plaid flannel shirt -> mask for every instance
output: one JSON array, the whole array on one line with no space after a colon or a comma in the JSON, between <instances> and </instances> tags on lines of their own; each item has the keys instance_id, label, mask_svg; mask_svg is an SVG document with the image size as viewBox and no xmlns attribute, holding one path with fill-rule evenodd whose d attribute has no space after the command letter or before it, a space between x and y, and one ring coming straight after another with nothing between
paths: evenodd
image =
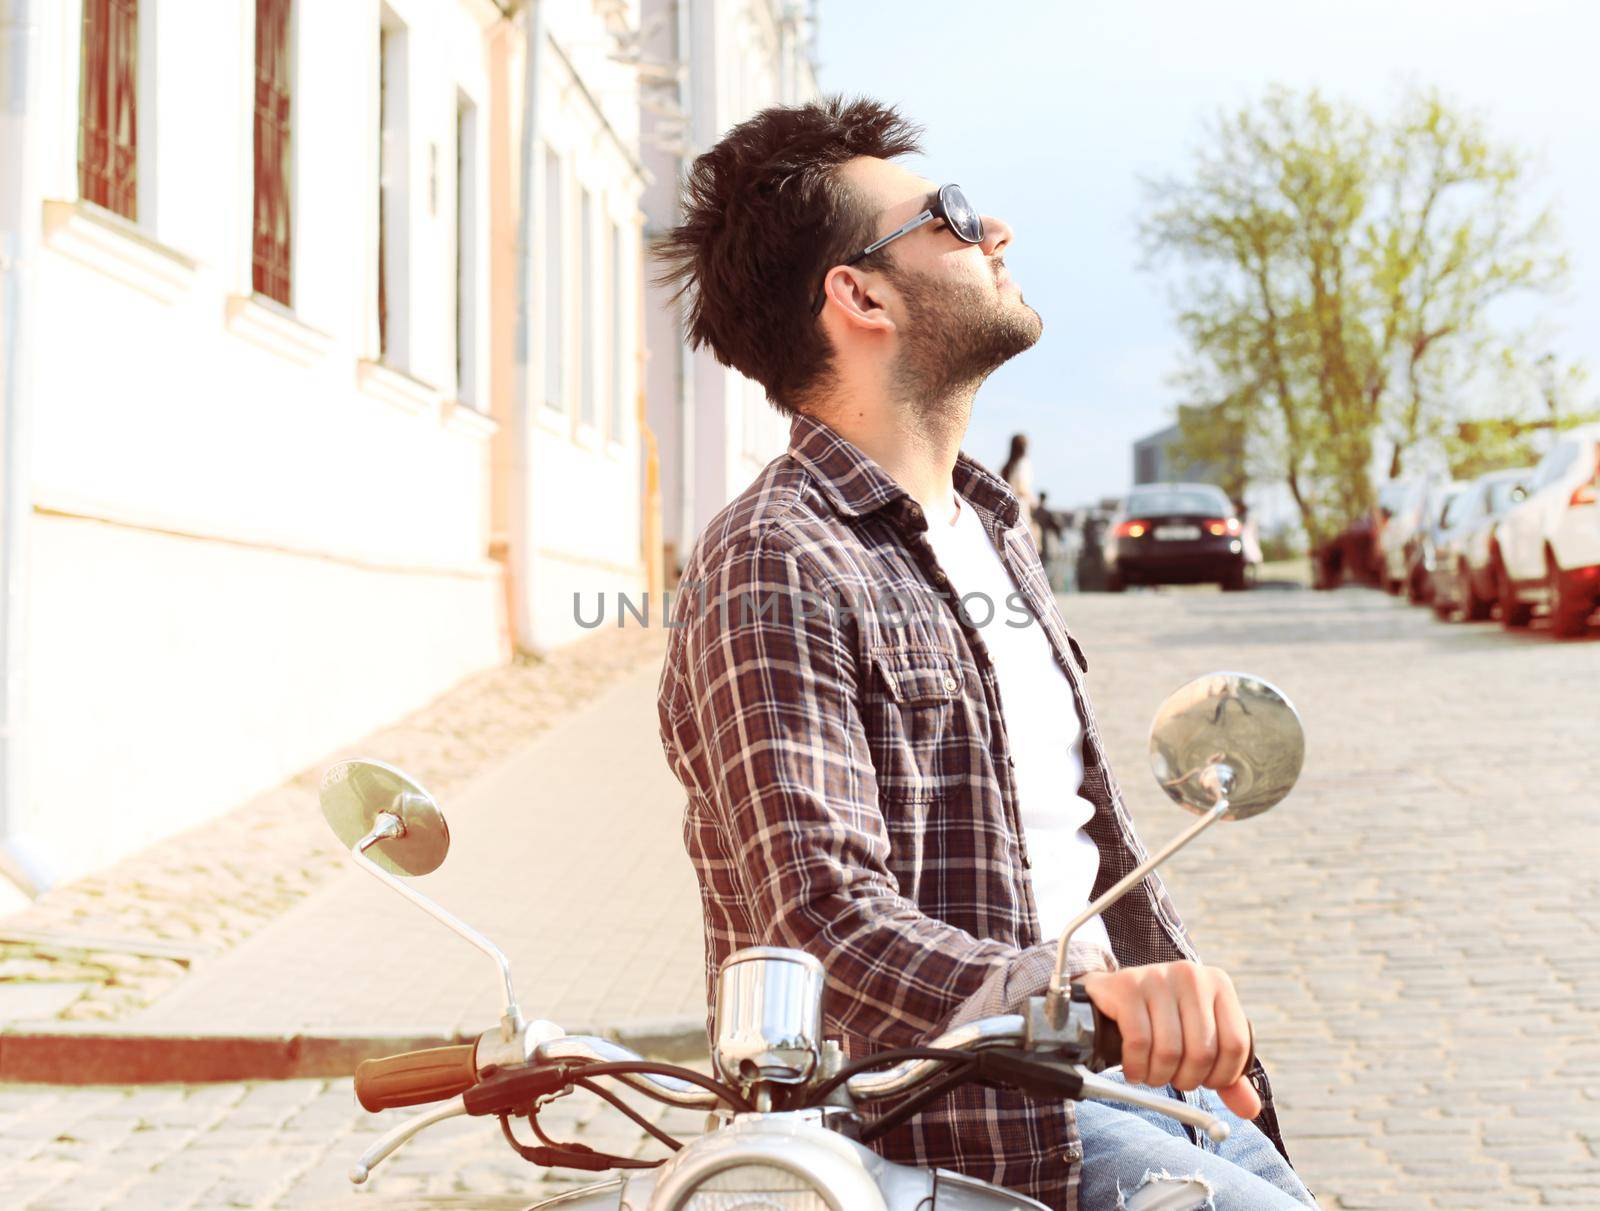
<instances>
[{"instance_id":1,"label":"plaid flannel shirt","mask_svg":"<svg viewBox=\"0 0 1600 1211\"><path fill-rule=\"evenodd\" d=\"M806 950L825 966L825 1026L851 1056L926 1041L956 1023L1013 1011L1048 984L1057 943L1040 935L999 695L978 619L962 614L934 557L919 506L878 464L822 423L801 414L792 421L790 447L707 526L687 563L667 624L673 628L658 695L661 735L669 763L688 794L683 836L700 880L709 998L722 959L743 946L774 945ZM948 1168L1030 1195L1058 1208L1074 1209L1082 1154L1072 1105L969 1084L876 1143L889 1159ZM1055 604L1036 550L1019 520L1019 500L1000 480L963 453L954 468L954 487L979 518L1074 690L1083 734L1084 795L1097 809L1087 828L1101 851L1098 894L1146 857L1111 771L1084 684L1088 663ZM1073 972L1196 957L1161 881L1154 874L1103 916L1115 959L1074 941ZM1281 1149L1264 1072L1253 1073L1266 1108L1259 1122Z\"/></svg>"}]
</instances>

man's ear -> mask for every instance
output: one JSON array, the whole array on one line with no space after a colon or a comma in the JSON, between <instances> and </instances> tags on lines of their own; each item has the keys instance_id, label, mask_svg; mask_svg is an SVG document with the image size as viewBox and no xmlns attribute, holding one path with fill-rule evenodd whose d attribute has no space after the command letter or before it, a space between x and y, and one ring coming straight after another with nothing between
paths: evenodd
<instances>
[{"instance_id":1,"label":"man's ear","mask_svg":"<svg viewBox=\"0 0 1600 1211\"><path fill-rule=\"evenodd\" d=\"M840 265L832 268L825 279L824 288L827 299L841 322L851 329L862 332L894 332L895 325L883 303L883 284L869 284L866 275L852 267Z\"/></svg>"}]
</instances>

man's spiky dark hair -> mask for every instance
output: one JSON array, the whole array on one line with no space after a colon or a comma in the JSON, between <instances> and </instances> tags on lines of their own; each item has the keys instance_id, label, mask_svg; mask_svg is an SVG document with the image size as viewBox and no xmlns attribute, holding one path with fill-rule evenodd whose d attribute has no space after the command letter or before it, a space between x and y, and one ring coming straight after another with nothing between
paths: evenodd
<instances>
[{"instance_id":1,"label":"man's spiky dark hair","mask_svg":"<svg viewBox=\"0 0 1600 1211\"><path fill-rule=\"evenodd\" d=\"M872 241L876 215L838 174L839 166L858 156L890 158L919 152L919 131L893 108L869 99L832 97L808 104L767 108L735 127L692 164L681 189L681 223L661 238L653 251L662 267L657 282L677 289L674 297L683 304L686 336L693 348L709 347L718 360L762 384L774 406L787 413L796 412L829 376L832 350L810 306L826 271Z\"/></svg>"}]
</instances>

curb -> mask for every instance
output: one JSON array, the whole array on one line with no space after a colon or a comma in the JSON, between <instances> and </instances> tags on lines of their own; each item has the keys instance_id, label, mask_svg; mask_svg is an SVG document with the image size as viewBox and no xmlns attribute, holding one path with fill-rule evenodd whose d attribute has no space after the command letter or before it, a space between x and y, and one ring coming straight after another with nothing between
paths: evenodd
<instances>
[{"instance_id":1,"label":"curb","mask_svg":"<svg viewBox=\"0 0 1600 1211\"><path fill-rule=\"evenodd\" d=\"M55 1085L125 1085L348 1078L362 1061L403 1052L472 1041L475 1037L432 1031L378 1035L304 1034L226 1036L120 1031L98 1024L48 1024L34 1028L14 1027L0 1031L0 1082ZM655 1060L678 1062L706 1057L705 1020L684 1018L619 1024L608 1028L571 1029L569 1034L600 1034Z\"/></svg>"}]
</instances>

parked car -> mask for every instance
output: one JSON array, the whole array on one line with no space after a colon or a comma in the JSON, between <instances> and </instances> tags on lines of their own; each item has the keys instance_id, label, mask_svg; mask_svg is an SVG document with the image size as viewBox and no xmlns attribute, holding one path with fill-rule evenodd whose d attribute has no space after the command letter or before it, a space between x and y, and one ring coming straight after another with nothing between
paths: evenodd
<instances>
[{"instance_id":1,"label":"parked car","mask_svg":"<svg viewBox=\"0 0 1600 1211\"><path fill-rule=\"evenodd\" d=\"M1537 604L1547 607L1553 631L1565 637L1581 633L1600 599L1600 423L1563 432L1536 468L1525 487L1513 492L1513 505L1494 529L1493 556L1502 621L1509 628L1527 625Z\"/></svg>"},{"instance_id":2,"label":"parked car","mask_svg":"<svg viewBox=\"0 0 1600 1211\"><path fill-rule=\"evenodd\" d=\"M1518 468L1487 473L1475 479L1451 505L1436 541L1432 574L1434 611L1443 619L1457 614L1461 619L1479 621L1489 618L1497 593L1494 568L1491 559L1491 542L1495 525L1513 505L1513 492L1527 482L1533 468Z\"/></svg>"},{"instance_id":3,"label":"parked car","mask_svg":"<svg viewBox=\"0 0 1600 1211\"><path fill-rule=\"evenodd\" d=\"M1232 502L1222 489L1210 484L1166 483L1141 485L1132 490L1113 519L1106 555L1109 590L1118 591L1130 584L1169 584L1214 581L1227 591L1247 588L1250 562L1242 536L1242 525Z\"/></svg>"},{"instance_id":4,"label":"parked car","mask_svg":"<svg viewBox=\"0 0 1600 1211\"><path fill-rule=\"evenodd\" d=\"M1379 583L1377 545L1380 512L1376 506L1371 510L1357 517L1340 531L1316 546L1312 552L1314 587L1318 589L1333 589L1348 581L1370 585Z\"/></svg>"},{"instance_id":5,"label":"parked car","mask_svg":"<svg viewBox=\"0 0 1600 1211\"><path fill-rule=\"evenodd\" d=\"M1405 587L1408 600L1414 604L1427 604L1432 598L1432 572L1437 556L1437 546L1448 509L1467 487L1466 482L1438 479L1429 482L1424 494L1420 523L1406 546L1406 566Z\"/></svg>"},{"instance_id":6,"label":"parked car","mask_svg":"<svg viewBox=\"0 0 1600 1211\"><path fill-rule=\"evenodd\" d=\"M1380 582L1387 593L1398 595L1405 586L1409 571L1408 562L1412 543L1422 525L1429 482L1419 476L1385 483L1378 494L1378 519L1377 546Z\"/></svg>"}]
</instances>

